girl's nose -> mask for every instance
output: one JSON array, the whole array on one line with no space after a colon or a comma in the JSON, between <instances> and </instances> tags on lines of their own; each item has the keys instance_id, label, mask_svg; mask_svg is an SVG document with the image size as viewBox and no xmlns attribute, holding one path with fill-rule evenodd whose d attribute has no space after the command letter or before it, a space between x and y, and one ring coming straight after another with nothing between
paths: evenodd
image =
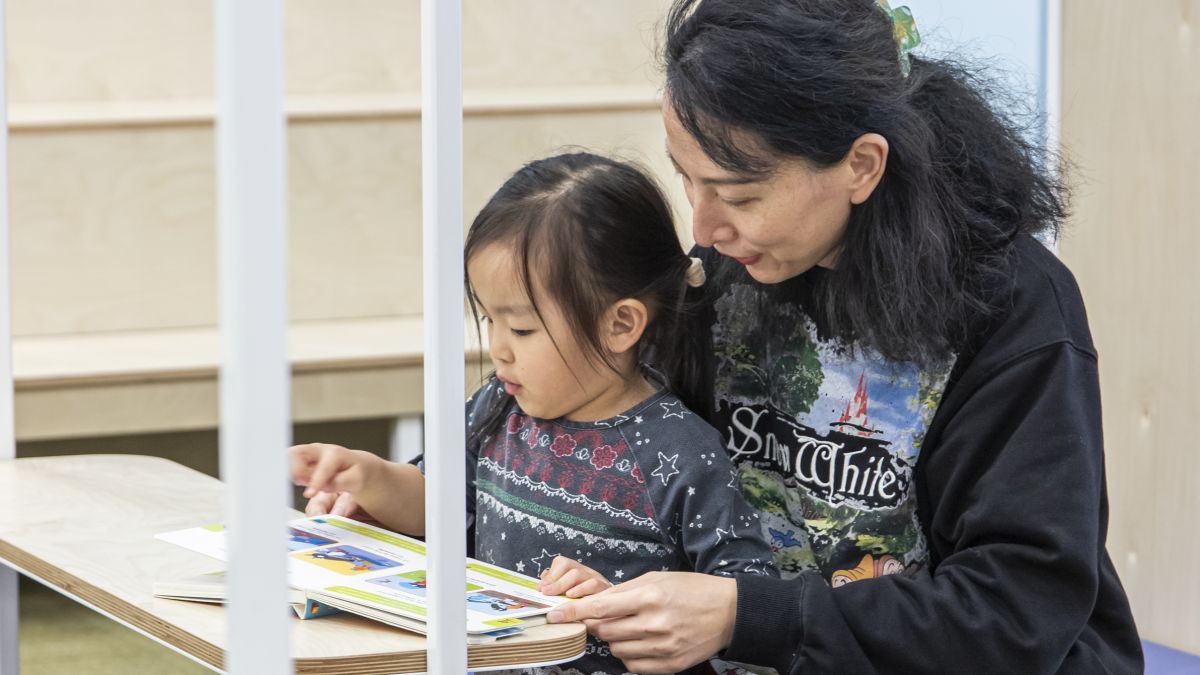
<instances>
[{"instance_id":1,"label":"girl's nose","mask_svg":"<svg viewBox=\"0 0 1200 675\"><path fill-rule=\"evenodd\" d=\"M493 362L506 363L511 363L512 359L512 354L505 341L499 339L493 334L492 338L489 342L489 354Z\"/></svg>"}]
</instances>

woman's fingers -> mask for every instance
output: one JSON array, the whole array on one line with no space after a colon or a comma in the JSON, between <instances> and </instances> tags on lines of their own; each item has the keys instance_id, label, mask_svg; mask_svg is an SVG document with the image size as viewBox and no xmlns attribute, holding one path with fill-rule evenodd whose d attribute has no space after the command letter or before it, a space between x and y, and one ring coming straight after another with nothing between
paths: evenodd
<instances>
[{"instance_id":1,"label":"woman's fingers","mask_svg":"<svg viewBox=\"0 0 1200 675\"><path fill-rule=\"evenodd\" d=\"M598 593L611 586L607 581L599 578L592 577L586 579L569 589L564 593L569 597L576 598L580 598Z\"/></svg>"},{"instance_id":2,"label":"woman's fingers","mask_svg":"<svg viewBox=\"0 0 1200 675\"><path fill-rule=\"evenodd\" d=\"M583 621L593 635L608 642L612 653L623 660L628 670L635 672L674 672L704 660L727 646L732 633L736 602L736 583L734 579L693 573L651 573L579 600L567 603L551 612L548 617L550 622Z\"/></svg>"},{"instance_id":3,"label":"woman's fingers","mask_svg":"<svg viewBox=\"0 0 1200 675\"><path fill-rule=\"evenodd\" d=\"M636 593L627 592L625 588L633 582L612 587L594 595L567 603L551 611L546 618L551 623L559 623L581 621L594 619L607 620L634 615L642 609L644 603Z\"/></svg>"}]
</instances>

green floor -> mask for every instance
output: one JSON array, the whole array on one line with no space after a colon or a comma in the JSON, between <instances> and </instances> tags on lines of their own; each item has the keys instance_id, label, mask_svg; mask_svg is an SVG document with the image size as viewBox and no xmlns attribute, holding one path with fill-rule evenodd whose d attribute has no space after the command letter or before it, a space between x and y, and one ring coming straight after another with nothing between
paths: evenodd
<instances>
[{"instance_id":1,"label":"green floor","mask_svg":"<svg viewBox=\"0 0 1200 675\"><path fill-rule=\"evenodd\" d=\"M32 581L22 578L20 593L20 662L22 675L126 675L130 673L161 675L198 675L212 671L98 613Z\"/></svg>"}]
</instances>

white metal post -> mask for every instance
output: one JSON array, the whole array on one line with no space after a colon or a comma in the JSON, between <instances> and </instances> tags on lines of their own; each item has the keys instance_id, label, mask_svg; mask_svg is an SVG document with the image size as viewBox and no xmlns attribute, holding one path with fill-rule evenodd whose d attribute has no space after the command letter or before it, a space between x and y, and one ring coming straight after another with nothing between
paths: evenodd
<instances>
[{"instance_id":1,"label":"white metal post","mask_svg":"<svg viewBox=\"0 0 1200 675\"><path fill-rule=\"evenodd\" d=\"M11 300L8 192L8 135L6 58L7 53L5 1L0 0L0 461L15 459L15 429L13 407L13 392L11 322ZM0 566L0 675L17 675L19 671L19 595L18 573L11 568Z\"/></svg>"},{"instance_id":2,"label":"white metal post","mask_svg":"<svg viewBox=\"0 0 1200 675\"><path fill-rule=\"evenodd\" d=\"M1043 0L1042 75L1041 79L1044 122L1043 142L1050 162L1049 170L1056 173L1060 171L1058 163L1058 154L1061 150L1062 72L1062 0ZM1055 237L1049 246L1054 253L1059 254L1059 238Z\"/></svg>"},{"instance_id":3,"label":"white metal post","mask_svg":"<svg viewBox=\"0 0 1200 675\"><path fill-rule=\"evenodd\" d=\"M465 348L462 237L462 149L461 0L422 0L422 121L424 376L424 398L426 429L426 526L428 553L428 595L429 601L428 672L444 675L466 672L465 548L465 432L464 428Z\"/></svg>"},{"instance_id":4,"label":"white metal post","mask_svg":"<svg viewBox=\"0 0 1200 675\"><path fill-rule=\"evenodd\" d=\"M286 344L287 227L286 218L286 120L284 112L283 46L283 0L216 0L217 162L219 234L221 351L220 396L220 447L222 474L230 488L225 513L229 539L229 635L226 671L238 675L284 675L291 672L286 577L286 528L288 493L285 454L290 439L289 378Z\"/></svg>"},{"instance_id":5,"label":"white metal post","mask_svg":"<svg viewBox=\"0 0 1200 675\"><path fill-rule=\"evenodd\" d=\"M389 451L389 459L394 462L405 463L412 461L424 452L424 423L423 418L419 415L403 415L393 419L390 426Z\"/></svg>"}]
</instances>

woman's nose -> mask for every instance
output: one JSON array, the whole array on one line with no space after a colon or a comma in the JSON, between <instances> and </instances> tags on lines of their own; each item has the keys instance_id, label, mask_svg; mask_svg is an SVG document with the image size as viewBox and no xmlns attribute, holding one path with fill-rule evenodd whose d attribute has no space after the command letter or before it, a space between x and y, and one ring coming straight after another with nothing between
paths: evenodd
<instances>
[{"instance_id":1,"label":"woman's nose","mask_svg":"<svg viewBox=\"0 0 1200 675\"><path fill-rule=\"evenodd\" d=\"M697 245L704 247L710 247L717 243L727 242L734 237L734 229L725 217L716 200L710 199L694 199L692 205L693 210L692 219L692 225L693 237Z\"/></svg>"}]
</instances>

